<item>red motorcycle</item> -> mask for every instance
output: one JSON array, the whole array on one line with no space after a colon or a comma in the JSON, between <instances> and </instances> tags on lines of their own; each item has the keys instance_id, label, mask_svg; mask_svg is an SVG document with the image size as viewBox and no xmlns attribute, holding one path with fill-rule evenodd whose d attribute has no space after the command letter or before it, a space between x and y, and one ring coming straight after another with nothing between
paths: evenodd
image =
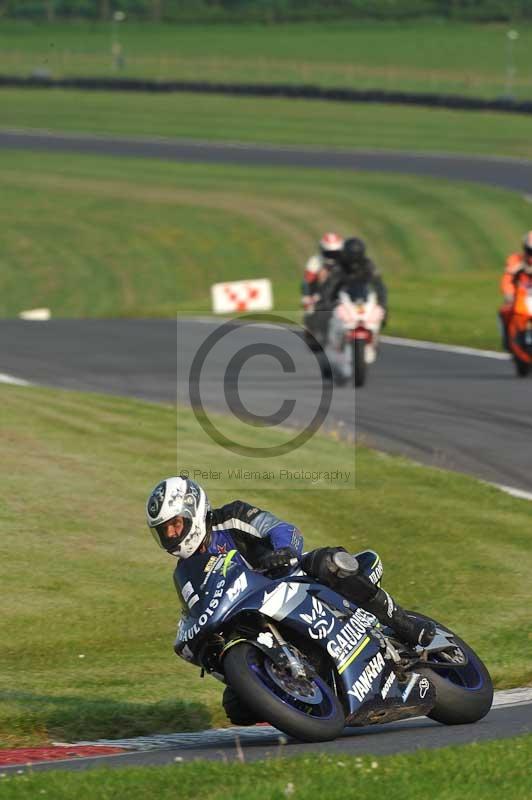
<instances>
[{"instance_id":1,"label":"red motorcycle","mask_svg":"<svg viewBox=\"0 0 532 800\"><path fill-rule=\"evenodd\" d=\"M513 304L507 313L507 336L508 348L513 358L518 377L524 377L529 374L532 364L532 276L522 271L516 278L516 290Z\"/></svg>"}]
</instances>

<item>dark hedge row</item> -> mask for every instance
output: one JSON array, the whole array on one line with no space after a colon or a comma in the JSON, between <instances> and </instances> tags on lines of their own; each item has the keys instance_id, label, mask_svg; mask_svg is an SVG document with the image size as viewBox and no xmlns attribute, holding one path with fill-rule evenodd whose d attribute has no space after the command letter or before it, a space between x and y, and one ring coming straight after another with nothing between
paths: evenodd
<instances>
[{"instance_id":1,"label":"dark hedge row","mask_svg":"<svg viewBox=\"0 0 532 800\"><path fill-rule=\"evenodd\" d=\"M130 16L140 19L187 22L267 22L271 23L289 21L347 19L386 19L395 20L428 16L464 20L493 21L508 21L520 18L532 18L532 0L326 0L233 0L0 0L0 16L35 19L80 18L108 20L115 11L124 11Z\"/></svg>"},{"instance_id":2,"label":"dark hedge row","mask_svg":"<svg viewBox=\"0 0 532 800\"><path fill-rule=\"evenodd\" d=\"M17 77L0 75L0 87L55 88L65 88L89 90L152 92L160 93L181 92L222 94L240 96L270 97L329 100L338 102L379 103L421 106L453 109L491 111L532 114L532 101L517 101L510 98L488 99L452 95L374 90L357 90L337 88L326 89L310 85L304 86L274 84L270 85L211 83L207 82L170 81L160 81L124 78L83 78L55 79L44 77Z\"/></svg>"}]
</instances>

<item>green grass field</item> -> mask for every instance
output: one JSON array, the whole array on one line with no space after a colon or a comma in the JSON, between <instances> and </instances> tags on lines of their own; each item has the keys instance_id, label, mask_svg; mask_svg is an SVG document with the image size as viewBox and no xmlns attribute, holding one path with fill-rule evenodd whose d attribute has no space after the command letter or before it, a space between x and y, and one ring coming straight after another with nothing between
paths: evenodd
<instances>
[{"instance_id":1,"label":"green grass field","mask_svg":"<svg viewBox=\"0 0 532 800\"><path fill-rule=\"evenodd\" d=\"M213 679L199 680L198 670L174 657L172 650L179 605L171 581L172 559L156 547L144 524L144 502L151 487L186 458L191 468L207 469L227 461L227 454L201 435L189 412L158 405L105 396L5 386L0 389L2 410L2 456L0 471L4 501L0 509L0 578L3 589L0 670L0 739L4 747L47 741L71 741L175 730L200 729L225 721L220 706L221 685ZM498 687L521 686L532 680L528 654L531 557L528 532L532 521L532 506L464 476L419 466L400 458L357 449L355 491L325 489L293 490L285 483L277 486L254 480L221 484L214 479L203 482L215 506L240 496L302 527L308 547L339 543L354 551L370 545L381 553L385 566L385 585L404 605L433 615L459 632L486 662ZM306 447L276 460L276 467L352 469L353 447L319 435ZM256 445L272 442L276 432L253 428ZM226 420L228 432L241 432L242 426ZM327 506L327 515L315 511Z\"/></svg>"},{"instance_id":2,"label":"green grass field","mask_svg":"<svg viewBox=\"0 0 532 800\"><path fill-rule=\"evenodd\" d=\"M233 141L333 148L451 152L490 156L532 157L532 116L487 112L468 112L382 105L352 104L304 100L242 98L179 93L169 95L67 91L2 89L0 93L1 111L0 128L18 128L148 137L187 138L216 141Z\"/></svg>"},{"instance_id":3,"label":"green grass field","mask_svg":"<svg viewBox=\"0 0 532 800\"><path fill-rule=\"evenodd\" d=\"M242 25L192 25L158 26L126 22L119 26L84 23L48 25L2 20L0 24L0 73L27 75L36 69L47 69L55 76L116 74L168 79L289 83L454 93L499 97L506 92L508 26L428 22L337 22L328 24ZM515 70L513 93L521 98L532 97L532 82L528 55L532 39L532 26L518 24L520 38L515 42L513 59ZM125 67L119 71L114 70L111 49L113 38L117 36L124 49Z\"/></svg>"},{"instance_id":4,"label":"green grass field","mask_svg":"<svg viewBox=\"0 0 532 800\"><path fill-rule=\"evenodd\" d=\"M472 800L498 800L502 796L518 800L528 800L530 796L530 760L532 756L532 736L523 736L518 738L410 754L381 757L356 757L343 754L290 759L276 758L256 763L180 763L166 767L78 772L51 772L17 776L3 781L2 796L7 800L26 800L44 794L58 800L97 797L101 800L112 800L126 796L132 800L154 797L164 800L175 798L178 785L179 798L196 800L199 781L204 795L217 800L281 800L291 797L301 800L312 800L319 794L332 800L355 796L361 800L369 800L379 795L397 800L423 800L428 796L437 800L461 800L466 796Z\"/></svg>"},{"instance_id":5,"label":"green grass field","mask_svg":"<svg viewBox=\"0 0 532 800\"><path fill-rule=\"evenodd\" d=\"M49 306L54 316L174 316L178 308L182 313L208 312L210 283L220 280L269 276L273 281L276 311L294 311L298 306L302 267L324 229L337 229L345 235L359 233L368 241L371 254L381 266L390 289L390 334L490 347L499 345L494 313L499 302L498 283L504 259L530 224L530 206L521 196L500 190L436 180L358 173L173 164L156 161L3 152L0 156L0 210L4 221L0 259L0 315L11 316L26 308Z\"/></svg>"}]
</instances>

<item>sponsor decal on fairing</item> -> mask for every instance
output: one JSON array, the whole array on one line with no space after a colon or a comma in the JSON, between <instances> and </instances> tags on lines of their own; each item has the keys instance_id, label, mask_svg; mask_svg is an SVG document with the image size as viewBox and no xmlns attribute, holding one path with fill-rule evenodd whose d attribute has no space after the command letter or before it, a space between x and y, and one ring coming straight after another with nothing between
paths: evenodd
<instances>
[{"instance_id":1,"label":"sponsor decal on fairing","mask_svg":"<svg viewBox=\"0 0 532 800\"><path fill-rule=\"evenodd\" d=\"M386 679L384 684L381 690L381 694L382 700L386 698L396 678L396 674L392 671Z\"/></svg>"},{"instance_id":2,"label":"sponsor decal on fairing","mask_svg":"<svg viewBox=\"0 0 532 800\"><path fill-rule=\"evenodd\" d=\"M264 593L262 605L259 610L261 614L278 620L282 620L292 612L307 596L307 592L308 584L296 583L282 583L269 592Z\"/></svg>"},{"instance_id":3,"label":"sponsor decal on fairing","mask_svg":"<svg viewBox=\"0 0 532 800\"><path fill-rule=\"evenodd\" d=\"M314 596L312 598L312 610L311 614L299 614L300 618L309 625L307 631L311 638L316 639L323 639L329 634L335 624L335 620L326 611L322 603Z\"/></svg>"},{"instance_id":4,"label":"sponsor decal on fairing","mask_svg":"<svg viewBox=\"0 0 532 800\"><path fill-rule=\"evenodd\" d=\"M370 572L369 577L370 581L374 584L377 584L380 580L383 574L383 565L380 559L375 568Z\"/></svg>"},{"instance_id":5,"label":"sponsor decal on fairing","mask_svg":"<svg viewBox=\"0 0 532 800\"><path fill-rule=\"evenodd\" d=\"M246 575L243 571L239 577L235 580L233 584L227 591L227 595L230 600L233 601L247 588L248 584Z\"/></svg>"},{"instance_id":6,"label":"sponsor decal on fairing","mask_svg":"<svg viewBox=\"0 0 532 800\"><path fill-rule=\"evenodd\" d=\"M376 618L371 614L359 608L354 613L342 628L327 644L327 651L330 656L334 658L338 668L342 667L348 661L367 634L367 630L371 628L376 622Z\"/></svg>"},{"instance_id":7,"label":"sponsor decal on fairing","mask_svg":"<svg viewBox=\"0 0 532 800\"><path fill-rule=\"evenodd\" d=\"M402 693L402 698L404 704L407 700L420 675L417 673L413 673L405 689Z\"/></svg>"},{"instance_id":8,"label":"sponsor decal on fairing","mask_svg":"<svg viewBox=\"0 0 532 800\"><path fill-rule=\"evenodd\" d=\"M191 582L189 580L182 588L182 593L183 599L187 602L189 598L193 593L194 589Z\"/></svg>"},{"instance_id":9,"label":"sponsor decal on fairing","mask_svg":"<svg viewBox=\"0 0 532 800\"><path fill-rule=\"evenodd\" d=\"M380 675L385 665L384 656L380 652L372 658L359 677L353 684L350 690L348 690L348 694L354 696L361 702L369 693L376 678Z\"/></svg>"},{"instance_id":10,"label":"sponsor decal on fairing","mask_svg":"<svg viewBox=\"0 0 532 800\"><path fill-rule=\"evenodd\" d=\"M420 698L424 699L430 687L430 683L426 677L422 677L420 681L418 686Z\"/></svg>"},{"instance_id":11,"label":"sponsor decal on fairing","mask_svg":"<svg viewBox=\"0 0 532 800\"><path fill-rule=\"evenodd\" d=\"M193 609L192 608L199 600L199 596L195 593L187 602L189 609Z\"/></svg>"},{"instance_id":12,"label":"sponsor decal on fairing","mask_svg":"<svg viewBox=\"0 0 532 800\"><path fill-rule=\"evenodd\" d=\"M271 632L260 632L257 637L257 642L271 649L274 645L274 641L273 636Z\"/></svg>"},{"instance_id":13,"label":"sponsor decal on fairing","mask_svg":"<svg viewBox=\"0 0 532 800\"><path fill-rule=\"evenodd\" d=\"M207 562L204 568L204 572L214 571L219 564L224 561L218 556L211 556Z\"/></svg>"},{"instance_id":14,"label":"sponsor decal on fairing","mask_svg":"<svg viewBox=\"0 0 532 800\"><path fill-rule=\"evenodd\" d=\"M225 579L221 579L216 585L216 589L213 594L213 599L210 601L208 606L196 622L192 625L187 626L188 619L181 619L178 625L177 634L177 641L182 642L191 641L200 632L201 628L205 626L212 615L218 606L220 601L219 599L223 594L223 588L225 584Z\"/></svg>"}]
</instances>

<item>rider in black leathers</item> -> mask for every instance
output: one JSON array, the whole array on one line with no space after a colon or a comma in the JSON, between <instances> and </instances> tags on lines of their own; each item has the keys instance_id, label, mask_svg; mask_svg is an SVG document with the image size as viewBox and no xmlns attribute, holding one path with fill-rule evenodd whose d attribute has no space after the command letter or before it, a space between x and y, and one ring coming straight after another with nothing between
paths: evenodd
<instances>
[{"instance_id":1,"label":"rider in black leathers","mask_svg":"<svg viewBox=\"0 0 532 800\"><path fill-rule=\"evenodd\" d=\"M345 240L338 262L331 270L327 279L320 289L320 298L316 304L313 320L313 324L307 336L307 342L313 351L326 345L329 322L340 291L344 289L353 299L362 296L369 290L374 290L376 294L378 303L384 310L383 328L388 316L387 290L381 275L374 262L367 255L365 244L360 238L352 237Z\"/></svg>"}]
</instances>

